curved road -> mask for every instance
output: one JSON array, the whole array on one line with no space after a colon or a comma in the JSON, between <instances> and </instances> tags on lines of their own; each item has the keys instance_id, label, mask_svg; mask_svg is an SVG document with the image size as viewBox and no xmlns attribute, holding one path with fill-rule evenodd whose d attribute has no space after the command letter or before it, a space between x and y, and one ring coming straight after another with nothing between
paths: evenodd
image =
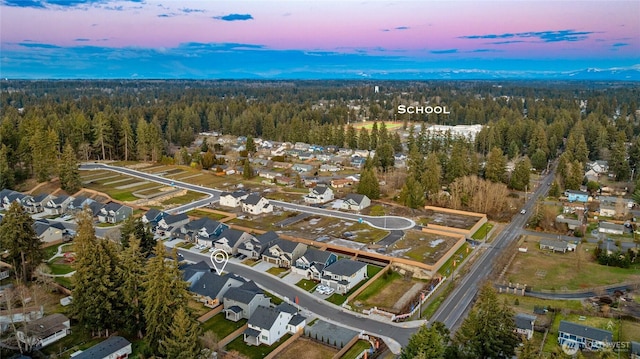
<instances>
[{"instance_id":1,"label":"curved road","mask_svg":"<svg viewBox=\"0 0 640 359\"><path fill-rule=\"evenodd\" d=\"M393 323L383 322L367 318L320 299L298 287L289 285L277 277L267 273L257 271L250 267L229 261L226 266L225 270L256 282L270 291L293 300L296 296L300 307L305 308L319 316L352 328L366 332L383 338L387 341L391 339L403 346L407 345L410 336L417 330L417 326L421 325L424 321L418 321L402 323ZM204 260L211 267L209 255L182 249L178 249L185 260L196 262ZM394 346L399 349L398 345Z\"/></svg>"},{"instance_id":2,"label":"curved road","mask_svg":"<svg viewBox=\"0 0 640 359\"><path fill-rule=\"evenodd\" d=\"M208 198L196 201L170 210L175 213L179 213L207 205L218 201L220 196L223 191L211 188L169 179L159 176L122 167L112 166L100 163L83 163L79 166L81 170L107 170L116 172L139 178L185 189L209 195ZM289 210L342 219L353 221L357 221L361 220L376 228L392 230L404 230L412 228L416 225L414 221L407 218L395 216L369 216L352 213L348 213L296 204L281 201L269 200L274 207L278 207Z\"/></svg>"},{"instance_id":3,"label":"curved road","mask_svg":"<svg viewBox=\"0 0 640 359\"><path fill-rule=\"evenodd\" d=\"M516 214L512 220L504 229L493 241L473 264L470 268L468 273L461 279L457 286L447 298L432 317L431 321L438 321L442 322L453 332L458 328L470 307L477 292L479 284L487 278L493 267L493 262L495 258L501 255L503 248L507 246L510 242L518 237L531 212L535 205L536 199L548 191L549 185L553 181L554 171L550 171L539 183L538 187L534 192L530 194L530 198L525 202L526 215Z\"/></svg>"}]
</instances>

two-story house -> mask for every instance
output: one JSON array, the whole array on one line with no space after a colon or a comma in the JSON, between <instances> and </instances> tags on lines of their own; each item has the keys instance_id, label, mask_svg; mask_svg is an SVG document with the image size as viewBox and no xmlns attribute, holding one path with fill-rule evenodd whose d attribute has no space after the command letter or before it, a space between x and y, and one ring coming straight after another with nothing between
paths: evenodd
<instances>
[{"instance_id":1,"label":"two-story house","mask_svg":"<svg viewBox=\"0 0 640 359\"><path fill-rule=\"evenodd\" d=\"M54 198L54 196L47 194L42 194L35 196L31 197L31 196L26 197L23 201L23 206L26 212L32 214L40 213L44 211L44 207L48 201Z\"/></svg>"},{"instance_id":2,"label":"two-story house","mask_svg":"<svg viewBox=\"0 0 640 359\"><path fill-rule=\"evenodd\" d=\"M258 215L264 213L269 213L273 212L273 206L269 202L269 200L255 193L252 193L245 198L241 202L243 212L249 213L254 215Z\"/></svg>"},{"instance_id":3,"label":"two-story house","mask_svg":"<svg viewBox=\"0 0 640 359\"><path fill-rule=\"evenodd\" d=\"M283 268L290 268L294 262L304 254L307 248L307 245L303 243L295 242L283 239L279 239L271 244L262 254L262 260L266 262L275 264Z\"/></svg>"},{"instance_id":4,"label":"two-story house","mask_svg":"<svg viewBox=\"0 0 640 359\"><path fill-rule=\"evenodd\" d=\"M22 205L22 200L24 199L25 195L19 192L18 192L11 190L5 189L0 192L1 197L0 200L2 203L2 207L6 210L8 210L12 203L16 202Z\"/></svg>"},{"instance_id":5,"label":"two-story house","mask_svg":"<svg viewBox=\"0 0 640 359\"><path fill-rule=\"evenodd\" d=\"M104 207L103 207L98 215L98 220L103 223L118 223L123 221L128 218L133 214L133 210L131 207L118 203L114 202L110 202Z\"/></svg>"},{"instance_id":6,"label":"two-story house","mask_svg":"<svg viewBox=\"0 0 640 359\"><path fill-rule=\"evenodd\" d=\"M584 349L596 351L610 346L612 342L613 338L612 332L600 329L562 320L558 330L558 343L565 348L580 349L580 350Z\"/></svg>"},{"instance_id":7,"label":"two-story house","mask_svg":"<svg viewBox=\"0 0 640 359\"><path fill-rule=\"evenodd\" d=\"M67 239L68 231L61 223L57 222L50 222L44 219L41 219L34 221L33 226L37 236L41 241L45 243L49 243L63 240Z\"/></svg>"},{"instance_id":8,"label":"two-story house","mask_svg":"<svg viewBox=\"0 0 640 359\"><path fill-rule=\"evenodd\" d=\"M248 328L243 332L244 341L249 345L259 345L264 344L269 346L275 343L286 334L289 333L287 329L289 323L294 316L290 313L269 307L259 306L254 313L249 319L248 324Z\"/></svg>"},{"instance_id":9,"label":"two-story house","mask_svg":"<svg viewBox=\"0 0 640 359\"><path fill-rule=\"evenodd\" d=\"M193 293L194 297L208 307L213 308L221 304L224 296L229 289L240 286L246 282L244 279L235 275L230 273L226 273L222 275L209 271L204 271L206 272L197 273L189 279L193 280L189 287L189 291Z\"/></svg>"},{"instance_id":10,"label":"two-story house","mask_svg":"<svg viewBox=\"0 0 640 359\"><path fill-rule=\"evenodd\" d=\"M74 198L69 196L64 195L60 195L59 197L53 198L46 202L44 208L44 212L48 215L59 215L64 214L69 204Z\"/></svg>"},{"instance_id":11,"label":"two-story house","mask_svg":"<svg viewBox=\"0 0 640 359\"><path fill-rule=\"evenodd\" d=\"M224 192L221 194L219 203L222 206L234 208L241 206L241 201L246 198L249 194L244 191L235 191L233 192Z\"/></svg>"},{"instance_id":12,"label":"two-story house","mask_svg":"<svg viewBox=\"0 0 640 359\"><path fill-rule=\"evenodd\" d=\"M308 279L315 280L320 280L324 269L333 263L337 261L337 257L333 252L319 250L314 248L308 248L302 256L295 261L295 265L291 268L293 272L304 276Z\"/></svg>"},{"instance_id":13,"label":"two-story house","mask_svg":"<svg viewBox=\"0 0 640 359\"><path fill-rule=\"evenodd\" d=\"M250 258L256 259L261 258L262 253L273 243L279 239L279 236L274 231L270 231L265 233L251 238L247 241L242 243L238 246L238 253L246 256Z\"/></svg>"},{"instance_id":14,"label":"two-story house","mask_svg":"<svg viewBox=\"0 0 640 359\"><path fill-rule=\"evenodd\" d=\"M367 278L367 265L361 262L348 259L341 259L328 266L322 271L321 282L324 285L334 289L339 294L345 294L354 287L361 281Z\"/></svg>"},{"instance_id":15,"label":"two-story house","mask_svg":"<svg viewBox=\"0 0 640 359\"><path fill-rule=\"evenodd\" d=\"M227 291L223 298L224 310L226 319L236 322L242 319L249 319L254 313L259 306L269 307L271 305L270 298L265 295L263 290L258 287L255 282L249 281L238 287L232 288Z\"/></svg>"},{"instance_id":16,"label":"two-story house","mask_svg":"<svg viewBox=\"0 0 640 359\"><path fill-rule=\"evenodd\" d=\"M238 253L238 247L243 243L249 241L254 236L246 232L234 229L228 228L223 231L213 243L214 248L222 250L231 255L234 255Z\"/></svg>"},{"instance_id":17,"label":"two-story house","mask_svg":"<svg viewBox=\"0 0 640 359\"><path fill-rule=\"evenodd\" d=\"M142 223L152 228L154 228L158 226L158 222L167 215L167 213L154 208L150 208L141 218Z\"/></svg>"},{"instance_id":18,"label":"two-story house","mask_svg":"<svg viewBox=\"0 0 640 359\"><path fill-rule=\"evenodd\" d=\"M92 199L88 198L84 196L79 196L75 198L69 203L69 204L67 208L67 213L72 214L74 214L84 209L86 205L88 207L91 203L96 202Z\"/></svg>"},{"instance_id":19,"label":"two-story house","mask_svg":"<svg viewBox=\"0 0 640 359\"><path fill-rule=\"evenodd\" d=\"M304 201L307 203L312 204L325 203L334 200L334 194L333 190L329 187L325 186L317 186L309 189L309 194L304 196Z\"/></svg>"},{"instance_id":20,"label":"two-story house","mask_svg":"<svg viewBox=\"0 0 640 359\"><path fill-rule=\"evenodd\" d=\"M517 313L514 318L515 324L515 332L521 335L528 340L532 339L534 332L534 325L536 320L536 316L521 313Z\"/></svg>"},{"instance_id":21,"label":"two-story house","mask_svg":"<svg viewBox=\"0 0 640 359\"><path fill-rule=\"evenodd\" d=\"M180 228L188 223L189 223L189 218L186 214L182 213L183 214L178 214L174 215L170 214L166 215L158 221L157 230L164 231L170 231L176 228Z\"/></svg>"},{"instance_id":22,"label":"two-story house","mask_svg":"<svg viewBox=\"0 0 640 359\"><path fill-rule=\"evenodd\" d=\"M356 211L360 211L370 206L371 202L369 198L365 195L354 193L349 193L344 199L341 205L340 209Z\"/></svg>"}]
</instances>

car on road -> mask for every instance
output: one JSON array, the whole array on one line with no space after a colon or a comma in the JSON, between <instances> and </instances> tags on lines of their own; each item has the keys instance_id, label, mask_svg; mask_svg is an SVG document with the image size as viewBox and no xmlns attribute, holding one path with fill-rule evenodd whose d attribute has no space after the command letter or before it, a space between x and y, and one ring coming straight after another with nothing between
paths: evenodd
<instances>
[{"instance_id":1,"label":"car on road","mask_svg":"<svg viewBox=\"0 0 640 359\"><path fill-rule=\"evenodd\" d=\"M210 253L211 253L215 251L217 249L213 247L208 250Z\"/></svg>"},{"instance_id":2,"label":"car on road","mask_svg":"<svg viewBox=\"0 0 640 359\"><path fill-rule=\"evenodd\" d=\"M522 209L520 212L520 214L524 215L525 213L526 215L526 209Z\"/></svg>"}]
</instances>

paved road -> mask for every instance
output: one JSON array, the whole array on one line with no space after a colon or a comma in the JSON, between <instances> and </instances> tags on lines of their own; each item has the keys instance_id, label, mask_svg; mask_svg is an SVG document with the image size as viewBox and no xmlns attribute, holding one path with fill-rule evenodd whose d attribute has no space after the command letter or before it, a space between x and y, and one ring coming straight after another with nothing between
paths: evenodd
<instances>
[{"instance_id":1,"label":"paved road","mask_svg":"<svg viewBox=\"0 0 640 359\"><path fill-rule=\"evenodd\" d=\"M186 189L197 192L209 195L207 199L199 200L171 210L171 212L182 213L218 201L220 196L223 191L170 179L159 176L122 167L112 166L100 163L83 163L79 166L81 170L107 170L116 172L151 181ZM352 213L348 213L296 204L281 201L269 200L274 207L278 207L289 210L336 218L353 221L357 221L361 220L376 228L392 230L403 230L411 228L415 226L415 222L407 218L396 216L369 216Z\"/></svg>"},{"instance_id":2,"label":"paved road","mask_svg":"<svg viewBox=\"0 0 640 359\"><path fill-rule=\"evenodd\" d=\"M494 259L502 253L503 248L507 246L509 242L517 238L533 209L537 198L546 193L553 178L554 171L552 171L540 181L537 189L531 194L523 209L527 210L526 215L516 214L512 220L485 250L470 268L468 273L459 282L456 287L432 317L431 321L438 321L443 322L453 333L458 328L467 312L470 308L478 289L478 285L487 278L492 269Z\"/></svg>"},{"instance_id":3,"label":"paved road","mask_svg":"<svg viewBox=\"0 0 640 359\"><path fill-rule=\"evenodd\" d=\"M362 331L388 339L392 339L396 342L394 346L399 350L399 345L406 346L410 336L417 330L416 326L422 325L423 321L418 321L403 323L387 323L367 318L322 300L295 286L291 286L280 279L268 273L257 271L251 267L231 262L227 263L225 270L254 281L270 291L293 300L297 296L299 300L299 305L314 313L320 317L325 318L355 330ZM204 260L211 266L208 255L194 252L187 250L179 249L185 260L196 262Z\"/></svg>"}]
</instances>

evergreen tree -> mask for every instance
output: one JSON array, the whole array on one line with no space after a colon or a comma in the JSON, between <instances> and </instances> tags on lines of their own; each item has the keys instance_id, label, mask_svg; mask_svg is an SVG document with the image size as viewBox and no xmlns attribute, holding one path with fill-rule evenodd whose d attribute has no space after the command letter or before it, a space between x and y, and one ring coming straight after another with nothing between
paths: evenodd
<instances>
[{"instance_id":1,"label":"evergreen tree","mask_svg":"<svg viewBox=\"0 0 640 359\"><path fill-rule=\"evenodd\" d=\"M428 358L431 359L443 359L447 357L446 355L450 340L449 331L441 322L435 322L430 326L424 325L415 333L410 337L407 346L403 347L401 352L400 359Z\"/></svg>"},{"instance_id":2,"label":"evergreen tree","mask_svg":"<svg viewBox=\"0 0 640 359\"><path fill-rule=\"evenodd\" d=\"M122 116L120 122L120 132L119 141L120 151L122 152L124 161L127 161L131 158L133 158L134 146L135 142L130 120L127 116Z\"/></svg>"},{"instance_id":3,"label":"evergreen tree","mask_svg":"<svg viewBox=\"0 0 640 359\"><path fill-rule=\"evenodd\" d=\"M536 170L541 171L547 168L547 157L544 151L540 149L537 149L532 155L531 159L532 165Z\"/></svg>"},{"instance_id":4,"label":"evergreen tree","mask_svg":"<svg viewBox=\"0 0 640 359\"><path fill-rule=\"evenodd\" d=\"M403 149L401 138L398 132L394 132L394 134L391 140L392 148L393 146L394 153L400 153L404 150Z\"/></svg>"},{"instance_id":5,"label":"evergreen tree","mask_svg":"<svg viewBox=\"0 0 640 359\"><path fill-rule=\"evenodd\" d=\"M401 203L406 206L413 209L421 208L424 204L424 190L422 186L413 176L409 176L407 179L400 192L399 198Z\"/></svg>"},{"instance_id":6,"label":"evergreen tree","mask_svg":"<svg viewBox=\"0 0 640 359\"><path fill-rule=\"evenodd\" d=\"M161 343L160 351L166 358L185 359L200 358L201 346L199 338L201 331L197 321L190 317L189 313L183 307L179 307L175 313L169 330L169 334Z\"/></svg>"},{"instance_id":7,"label":"evergreen tree","mask_svg":"<svg viewBox=\"0 0 640 359\"><path fill-rule=\"evenodd\" d=\"M551 197L559 197L561 193L560 192L560 187L557 181L554 180L551 185L549 190L548 195Z\"/></svg>"},{"instance_id":8,"label":"evergreen tree","mask_svg":"<svg viewBox=\"0 0 640 359\"><path fill-rule=\"evenodd\" d=\"M371 148L370 138L368 130L364 127L362 127L359 134L358 141L358 149L365 150L370 150Z\"/></svg>"},{"instance_id":9,"label":"evergreen tree","mask_svg":"<svg viewBox=\"0 0 640 359\"><path fill-rule=\"evenodd\" d=\"M360 194L365 195L371 199L376 199L380 198L380 194L379 183L373 169L365 167L361 173L360 181L358 184L357 190L356 192Z\"/></svg>"},{"instance_id":10,"label":"evergreen tree","mask_svg":"<svg viewBox=\"0 0 640 359\"><path fill-rule=\"evenodd\" d=\"M14 171L9 162L9 149L5 144L0 144L0 189L8 189L13 188L15 182L15 178Z\"/></svg>"},{"instance_id":11,"label":"evergreen tree","mask_svg":"<svg viewBox=\"0 0 640 359\"><path fill-rule=\"evenodd\" d=\"M493 147L490 152L487 158L485 169L485 179L496 183L504 181L506 170L506 158L503 154L502 150L497 147Z\"/></svg>"},{"instance_id":12,"label":"evergreen tree","mask_svg":"<svg viewBox=\"0 0 640 359\"><path fill-rule=\"evenodd\" d=\"M34 221L30 215L25 211L20 203L14 201L4 215L0 224L0 248L9 252L5 260L11 264L15 271L17 279L25 283L31 279L34 271L44 258L44 253L41 248L42 242L38 237L33 228Z\"/></svg>"},{"instance_id":13,"label":"evergreen tree","mask_svg":"<svg viewBox=\"0 0 640 359\"><path fill-rule=\"evenodd\" d=\"M70 194L76 193L81 187L81 181L79 173L77 158L70 143L67 143L64 148L64 152L63 152L59 167L59 177L61 188Z\"/></svg>"},{"instance_id":14,"label":"evergreen tree","mask_svg":"<svg viewBox=\"0 0 640 359\"><path fill-rule=\"evenodd\" d=\"M130 333L135 334L141 339L144 328L144 323L141 299L141 294L143 286L144 264L144 258L140 246L140 240L132 234L128 242L129 246L120 253L117 274L121 284L118 289L119 295L124 305L122 311L124 320L122 324L124 329Z\"/></svg>"},{"instance_id":15,"label":"evergreen tree","mask_svg":"<svg viewBox=\"0 0 640 359\"><path fill-rule=\"evenodd\" d=\"M357 149L358 147L358 140L356 131L354 127L350 125L347 128L346 137L347 147L350 149Z\"/></svg>"},{"instance_id":16,"label":"evergreen tree","mask_svg":"<svg viewBox=\"0 0 640 359\"><path fill-rule=\"evenodd\" d=\"M156 244L151 229L147 226L145 226L140 217L135 217L131 216L124 221L120 229L121 235L120 240L122 245L126 248L130 246L130 242L131 235L140 241L138 248L145 257L152 251Z\"/></svg>"},{"instance_id":17,"label":"evergreen tree","mask_svg":"<svg viewBox=\"0 0 640 359\"><path fill-rule=\"evenodd\" d=\"M520 190L520 191L524 190L528 187L530 182L531 164L528 158L526 157L518 161L511 176L510 181L510 187L513 189Z\"/></svg>"},{"instance_id":18,"label":"evergreen tree","mask_svg":"<svg viewBox=\"0 0 640 359\"><path fill-rule=\"evenodd\" d=\"M627 181L630 177L631 171L629 163L627 159L627 152L625 142L624 134L619 134L616 139L612 146L611 151L611 159L609 162L609 167L611 171L614 174L617 181Z\"/></svg>"},{"instance_id":19,"label":"evergreen tree","mask_svg":"<svg viewBox=\"0 0 640 359\"><path fill-rule=\"evenodd\" d=\"M374 121L370 134L370 148L377 148L379 143L380 143L378 140L378 125L377 121Z\"/></svg>"},{"instance_id":20,"label":"evergreen tree","mask_svg":"<svg viewBox=\"0 0 640 359\"><path fill-rule=\"evenodd\" d=\"M75 272L73 279L73 296L72 309L73 317L79 321L84 327L100 335L104 329L108 337L110 330L117 329L122 318L119 310L122 306L118 293L119 281L117 277L117 260L115 244L108 240L96 238L91 216L88 212L82 212L76 217L78 226L75 242L75 249L76 255L73 265Z\"/></svg>"},{"instance_id":21,"label":"evergreen tree","mask_svg":"<svg viewBox=\"0 0 640 359\"><path fill-rule=\"evenodd\" d=\"M428 196L432 195L436 195L439 193L441 186L442 171L442 167L438 158L437 154L432 152L427 157L425 161L425 170L421 173L420 180L423 187Z\"/></svg>"},{"instance_id":22,"label":"evergreen tree","mask_svg":"<svg viewBox=\"0 0 640 359\"><path fill-rule=\"evenodd\" d=\"M454 340L463 358L483 359L494 358L512 358L515 354L515 348L519 343L519 339L515 332L514 313L505 303L500 304L496 293L490 284L485 284L480 290L476 304L457 332Z\"/></svg>"},{"instance_id":23,"label":"evergreen tree","mask_svg":"<svg viewBox=\"0 0 640 359\"><path fill-rule=\"evenodd\" d=\"M187 291L187 285L182 279L182 275L178 267L178 262L174 251L173 260L165 261L166 251L162 241L158 241L154 251L155 256L148 260L145 266L145 275L143 276L144 290L142 297L143 311L146 324L146 336L153 353L160 353L160 345L170 334L170 328L175 314L178 308L183 308L187 306L189 295Z\"/></svg>"},{"instance_id":24,"label":"evergreen tree","mask_svg":"<svg viewBox=\"0 0 640 359\"><path fill-rule=\"evenodd\" d=\"M243 178L248 180L249 179L253 178L253 169L248 159L245 159L244 163L243 172Z\"/></svg>"},{"instance_id":25,"label":"evergreen tree","mask_svg":"<svg viewBox=\"0 0 640 359\"><path fill-rule=\"evenodd\" d=\"M248 136L246 142L246 149L250 155L256 152L256 147L254 139L252 136Z\"/></svg>"},{"instance_id":26,"label":"evergreen tree","mask_svg":"<svg viewBox=\"0 0 640 359\"><path fill-rule=\"evenodd\" d=\"M376 150L374 157L374 162L381 168L383 172L387 172L388 169L394 165L394 154L392 144L388 142L381 143Z\"/></svg>"},{"instance_id":27,"label":"evergreen tree","mask_svg":"<svg viewBox=\"0 0 640 359\"><path fill-rule=\"evenodd\" d=\"M57 150L58 142L58 138L54 129L50 128L47 130L38 128L29 142L33 161L33 168L36 178L40 182L45 182L50 180L57 168L56 164L59 151Z\"/></svg>"}]
</instances>

